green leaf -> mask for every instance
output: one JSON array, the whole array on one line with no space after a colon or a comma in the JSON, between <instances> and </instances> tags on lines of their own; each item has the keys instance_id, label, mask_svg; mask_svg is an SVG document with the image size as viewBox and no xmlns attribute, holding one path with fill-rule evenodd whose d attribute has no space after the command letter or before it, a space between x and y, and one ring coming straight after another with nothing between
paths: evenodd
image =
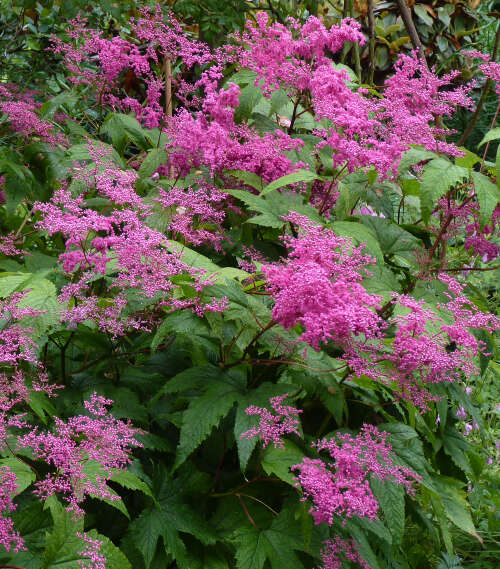
<instances>
[{"instance_id":1,"label":"green leaf","mask_svg":"<svg viewBox=\"0 0 500 569\"><path fill-rule=\"evenodd\" d=\"M189 533L205 544L209 545L215 543L216 536L213 530L202 517L183 501L182 496L183 484L181 480L175 480L169 477L163 470L159 470L155 478L154 491L157 504L143 511L129 526L129 533L132 540L141 553L148 569L153 559L159 538L163 538L165 550L176 559L183 560L185 555L186 547L178 532Z\"/></svg>"},{"instance_id":2,"label":"green leaf","mask_svg":"<svg viewBox=\"0 0 500 569\"><path fill-rule=\"evenodd\" d=\"M293 550L303 550L304 546L300 525L296 521L288 510L284 509L274 520L269 529L265 530L253 527L244 527L237 530L233 538L238 545L236 552L236 560L238 569L262 569L266 560L269 560L272 569L281 569L286 568L301 569L303 566Z\"/></svg>"},{"instance_id":3,"label":"green leaf","mask_svg":"<svg viewBox=\"0 0 500 569\"><path fill-rule=\"evenodd\" d=\"M356 243L354 244L365 244L366 246L365 252L373 256L378 261L383 262L383 254L375 234L372 230L360 223L348 221L337 221L331 224L331 229L340 236L352 238Z\"/></svg>"},{"instance_id":4,"label":"green leaf","mask_svg":"<svg viewBox=\"0 0 500 569\"><path fill-rule=\"evenodd\" d=\"M479 148L484 144L493 140L495 140L500 139L500 127L498 127L488 131L479 144L478 147Z\"/></svg>"},{"instance_id":5,"label":"green leaf","mask_svg":"<svg viewBox=\"0 0 500 569\"><path fill-rule=\"evenodd\" d=\"M116 470L113 474L111 480L119 485L128 489L134 490L138 490L151 497L153 497L152 491L146 483L137 476L131 472L123 470Z\"/></svg>"},{"instance_id":6,"label":"green leaf","mask_svg":"<svg viewBox=\"0 0 500 569\"><path fill-rule=\"evenodd\" d=\"M350 214L352 208L351 205L351 196L349 187L341 182L339 182L340 193L335 205L334 212L335 210L335 218L340 221L345 220Z\"/></svg>"},{"instance_id":7,"label":"green leaf","mask_svg":"<svg viewBox=\"0 0 500 569\"><path fill-rule=\"evenodd\" d=\"M101 126L100 132L109 135L114 146L120 155L123 153L130 140L142 150L146 150L151 146L149 141L145 135L145 131L134 116L118 113L108 115L108 116Z\"/></svg>"},{"instance_id":8,"label":"green leaf","mask_svg":"<svg viewBox=\"0 0 500 569\"><path fill-rule=\"evenodd\" d=\"M246 184L252 187L260 192L264 186L264 182L261 177L253 172L244 171L240 170L232 170L227 173L242 181Z\"/></svg>"},{"instance_id":9,"label":"green leaf","mask_svg":"<svg viewBox=\"0 0 500 569\"><path fill-rule=\"evenodd\" d=\"M254 109L263 97L262 90L252 83L241 89L239 96L239 103L235 113L235 120L237 123L248 120L251 116Z\"/></svg>"},{"instance_id":10,"label":"green leaf","mask_svg":"<svg viewBox=\"0 0 500 569\"><path fill-rule=\"evenodd\" d=\"M112 541L107 537L99 533L94 529L86 533L88 537L101 541L102 544L98 552L106 558L106 569L132 569L131 563L120 549L114 545Z\"/></svg>"},{"instance_id":11,"label":"green leaf","mask_svg":"<svg viewBox=\"0 0 500 569\"><path fill-rule=\"evenodd\" d=\"M396 254L403 257L411 263L415 263L415 253L420 248L421 244L420 240L410 233L403 229L396 223L390 220L374 216L361 216L360 219L363 224L372 230L377 237L382 251L385 255L391 255Z\"/></svg>"},{"instance_id":12,"label":"green leaf","mask_svg":"<svg viewBox=\"0 0 500 569\"><path fill-rule=\"evenodd\" d=\"M382 481L374 477L370 483L373 491L378 501L384 515L384 519L387 526L392 535L394 544L399 545L402 541L405 524L405 494L403 486L390 480Z\"/></svg>"},{"instance_id":13,"label":"green leaf","mask_svg":"<svg viewBox=\"0 0 500 569\"><path fill-rule=\"evenodd\" d=\"M178 449L175 464L175 468L181 465L190 454L208 437L214 427L218 425L221 419L228 414L234 404L241 396L246 384L246 378L236 370L231 370L222 374L219 379L212 383L204 393L191 401L188 409L184 412Z\"/></svg>"},{"instance_id":14,"label":"green leaf","mask_svg":"<svg viewBox=\"0 0 500 569\"><path fill-rule=\"evenodd\" d=\"M316 174L307 170L299 170L281 177L276 180L265 186L260 195L264 196L274 190L288 185L297 183L305 181L311 181L321 178Z\"/></svg>"},{"instance_id":15,"label":"green leaf","mask_svg":"<svg viewBox=\"0 0 500 569\"><path fill-rule=\"evenodd\" d=\"M141 165L138 171L139 176L142 178L147 178L153 174L157 170L159 166L166 163L167 159L167 154L165 150L158 148L151 148L148 152Z\"/></svg>"},{"instance_id":16,"label":"green leaf","mask_svg":"<svg viewBox=\"0 0 500 569\"><path fill-rule=\"evenodd\" d=\"M290 470L291 467L301 463L305 455L299 448L299 447L289 440L284 440L284 448L268 446L264 452L262 463L262 467L267 474L274 474L284 481L293 486L295 483L295 476Z\"/></svg>"},{"instance_id":17,"label":"green leaf","mask_svg":"<svg viewBox=\"0 0 500 569\"><path fill-rule=\"evenodd\" d=\"M431 28L434 24L433 20L429 15L427 11L424 6L420 4L417 4L413 6L414 11L417 15L427 26L431 26Z\"/></svg>"},{"instance_id":18,"label":"green leaf","mask_svg":"<svg viewBox=\"0 0 500 569\"><path fill-rule=\"evenodd\" d=\"M161 510L156 508L149 508L142 512L139 516L135 518L129 527L130 534L135 545L142 555L147 569L148 569L155 554L158 540L162 535L164 531L164 525Z\"/></svg>"},{"instance_id":19,"label":"green leaf","mask_svg":"<svg viewBox=\"0 0 500 569\"><path fill-rule=\"evenodd\" d=\"M83 550L85 546L83 542L75 533L83 531L83 519L75 520L72 514L66 510L57 499L53 498L51 501L47 500L54 522L53 531L47 534L45 548L43 556L43 569L80 569L79 561L84 559L79 553Z\"/></svg>"},{"instance_id":20,"label":"green leaf","mask_svg":"<svg viewBox=\"0 0 500 569\"><path fill-rule=\"evenodd\" d=\"M22 493L27 488L35 481L36 477L32 469L20 459L11 457L0 459L0 467L8 467L11 472L17 476L17 487L15 495Z\"/></svg>"},{"instance_id":21,"label":"green leaf","mask_svg":"<svg viewBox=\"0 0 500 569\"><path fill-rule=\"evenodd\" d=\"M207 277L211 275L217 275L213 280L215 282L225 283L226 278L231 278L244 279L250 276L246 271L233 267L220 267L214 263L207 257L174 240L168 240L168 249L172 252L178 252L182 261L191 267L202 269L208 272Z\"/></svg>"},{"instance_id":22,"label":"green leaf","mask_svg":"<svg viewBox=\"0 0 500 569\"><path fill-rule=\"evenodd\" d=\"M292 392L294 388L292 385L282 384L275 385L270 383L264 383L256 389L249 392L245 397L238 401L238 406L235 421L234 430L241 470L245 470L249 459L258 441L257 436L250 439L242 438L241 434L254 427L256 422L255 418L246 414L246 409L251 405L255 405L261 407L268 407L270 398L276 396Z\"/></svg>"},{"instance_id":23,"label":"green leaf","mask_svg":"<svg viewBox=\"0 0 500 569\"><path fill-rule=\"evenodd\" d=\"M402 155L398 167L398 173L401 174L408 170L412 166L420 163L420 162L436 158L437 155L433 152L421 147L412 147Z\"/></svg>"},{"instance_id":24,"label":"green leaf","mask_svg":"<svg viewBox=\"0 0 500 569\"><path fill-rule=\"evenodd\" d=\"M486 176L478 172L472 172L472 178L474 182L475 191L480 207L480 213L481 225L482 225L491 220L491 216L495 208L500 201L500 189Z\"/></svg>"},{"instance_id":25,"label":"green leaf","mask_svg":"<svg viewBox=\"0 0 500 569\"><path fill-rule=\"evenodd\" d=\"M465 152L465 156L460 156L455 158L455 163L456 165L470 169L477 163L481 162L481 157L467 149L463 147L460 147L460 151L461 150Z\"/></svg>"},{"instance_id":26,"label":"green leaf","mask_svg":"<svg viewBox=\"0 0 500 569\"><path fill-rule=\"evenodd\" d=\"M450 531L449 530L447 517L446 517L443 505L440 499L439 495L434 492L430 492L430 498L433 508L435 514L440 526L441 532L446 549L449 555L453 555L454 551L453 544Z\"/></svg>"},{"instance_id":27,"label":"green leaf","mask_svg":"<svg viewBox=\"0 0 500 569\"><path fill-rule=\"evenodd\" d=\"M439 495L443 505L446 514L450 521L462 530L475 537L481 542L483 541L477 532L472 519L470 511L470 506L467 502L465 492L459 489L460 482L441 475L435 482L440 491Z\"/></svg>"},{"instance_id":28,"label":"green leaf","mask_svg":"<svg viewBox=\"0 0 500 569\"><path fill-rule=\"evenodd\" d=\"M469 174L467 169L453 164L449 161L442 158L435 158L428 163L424 168L422 176L421 191L421 211L423 220L427 223L429 221L430 215L438 200L448 192L450 188L467 178Z\"/></svg>"}]
</instances>

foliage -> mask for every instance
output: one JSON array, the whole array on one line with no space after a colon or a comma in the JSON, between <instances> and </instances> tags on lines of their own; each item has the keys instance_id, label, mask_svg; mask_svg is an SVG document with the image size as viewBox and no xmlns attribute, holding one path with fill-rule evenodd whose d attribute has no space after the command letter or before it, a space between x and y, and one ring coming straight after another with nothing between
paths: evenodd
<instances>
[{"instance_id":1,"label":"foliage","mask_svg":"<svg viewBox=\"0 0 500 569\"><path fill-rule=\"evenodd\" d=\"M116 6L97 5L87 22L71 13L78 5L53 3L1 14L8 26L32 25L31 34L7 33L7 66L0 84L0 300L0 565L31 569L195 567L253 569L362 567L366 568L494 567L498 554L499 417L498 278L500 197L498 163L446 140L441 118L452 120L459 108L472 112L471 86L453 71L440 76L415 54L401 53L380 89L367 88L346 62L347 45L365 49L366 40L356 20L322 21L320 3L301 4L297 20L284 22L276 2L224 42L194 4L178 3L192 33L159 7L109 14ZM469 62L477 76L498 80L497 63L478 53ZM479 150L496 147L500 134L493 124ZM12 54L48 48L45 61ZM241 24L238 14L219 15L227 29ZM426 40L438 42L449 24L442 22Z\"/></svg>"}]
</instances>

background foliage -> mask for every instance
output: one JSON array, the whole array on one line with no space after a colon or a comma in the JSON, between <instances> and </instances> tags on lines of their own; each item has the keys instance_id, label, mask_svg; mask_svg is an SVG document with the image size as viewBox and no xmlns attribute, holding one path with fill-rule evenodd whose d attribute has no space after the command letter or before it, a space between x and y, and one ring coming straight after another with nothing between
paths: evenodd
<instances>
[{"instance_id":1,"label":"background foliage","mask_svg":"<svg viewBox=\"0 0 500 569\"><path fill-rule=\"evenodd\" d=\"M22 408L31 424L53 430L54 417L65 419L86 412L82 404L95 392L114 401L111 415L140 429L129 470L115 469L107 487L119 500L92 495L84 503L85 517L75 519L59 494L40 501L32 486L50 471L52 466L26 451L14 452L18 429L8 429L0 463L15 473L19 482L12 518L26 545L27 551L0 550L0 564L34 569L98 567L99 561L84 553L80 531L99 541L108 569L139 568L285 569L318 566L323 542L336 535L354 539L365 562L374 569L495 568L500 550L499 387L500 366L497 336L485 329L473 332L488 348L477 356L478 371L454 383L438 382L427 387L440 398L423 413L413 402L400 397L397 388L361 373L348 378L342 357L346 348L330 338L318 351L303 341L303 325L275 326L274 297L269 291L265 264L278 266L287 253L281 236L300 237L300 225L284 218L291 210L365 248L377 262L362 282L368 293L382 295L382 315L393 324L384 341L390 350L402 307L388 308L392 293L408 294L442 316L447 288L435 277L441 269L463 280L465 294L479 314L498 314L498 273L494 257L467 247L466 222L443 240L446 199L478 202L474 227L495 248L500 242L492 218L499 205L496 114L498 97L491 87L474 129L463 143L466 153L456 157L415 147L407 151L393 177L378 176L375 168L363 167L347 172L333 162L331 148L319 151L314 112L284 87L268 98L253 84L257 75L233 62L223 67L217 88L238 85L240 90L234 117L244 145L256 132L260 140L279 131L304 145L279 148L279 157L263 152L261 172L229 164L217 170L196 157L183 169L168 161L171 153L188 154L182 136L163 125L146 125L100 96L95 84L74 84L61 56L49 48L54 35L67 40L68 20L84 10L90 28L100 29L104 37L135 41L130 19L140 16L136 2L14 2L0 0L0 85L34 91L35 115L65 140L54 143L36 131L24 133L13 127L8 111L0 115L1 228L19 254L3 249L0 265L0 298L25 291L23 306L43 311L22 321L36 345L36 358L60 389L54 399L33 391ZM119 281L116 263L88 282L99 302L95 314L71 324L59 317L61 311L78 309L78 298L61 300L63 287L83 280L84 269L63 267L67 236L48 223L34 202L54 204L53 193L66 186L73 199L81 196L88 211L106 217L119 208L88 181L105 170L132 175L134 193L151 206L143 227L163 234L169 254L178 246L185 270L168 276L175 292L144 298L138 288ZM278 23L291 15L303 22L315 14L331 25L352 14L373 43L349 44L331 59L348 70L351 90L365 85L375 96L399 55L413 48L396 2L374 2L375 28L370 33L368 2L214 1L162 3L173 10L190 40L200 39L215 49L263 9ZM395 464L406 466L423 478L413 497L392 481L370 480L380 507L380 519L372 521L359 515L316 525L290 468L315 455L311 442L341 432L357 433L366 422L388 432ZM464 48L494 53L497 28L494 3L433 1L411 3L411 11L429 63L442 73L456 67L462 71L448 90L476 76L472 97L479 101L486 80ZM280 448L240 436L257 424L245 411L250 405L269 408L269 398L285 394L301 410L301 437L291 434ZM224 193L224 202L209 202L216 212L224 209L224 219L200 206L190 217L190 230L209 237L193 243L171 224L190 206L175 200L161 207L153 200L176 190L200 192L209 185ZM173 58L174 114L184 107L174 80L180 76L191 84L203 77L204 63L187 70ZM121 72L115 85L120 97L145 97L142 78ZM124 333L117 334L102 324L102 314L124 297ZM460 139L473 114L464 108L444 119ZM202 286L191 268L204 270L212 279ZM98 73L99 58L90 56L85 68ZM168 81L161 57L154 72L163 81ZM327 194L314 201L319 185L331 183ZM104 228L93 227L88 238L106 237ZM99 468L87 461L87 477L99 476ZM134 318L148 320L148 326L128 326ZM446 354L458 350L455 341L446 341ZM266 174L265 165L278 163L272 177ZM110 160L97 156L95 148L105 148ZM297 168L278 170L281 163L299 164ZM5 374L12 373L12 364L2 363ZM158 101L162 109L169 104L163 94ZM4 331L12 323L4 311ZM329 201L334 180L336 199ZM209 309L217 301L225 310ZM28 361L20 366L34 373Z\"/></svg>"}]
</instances>

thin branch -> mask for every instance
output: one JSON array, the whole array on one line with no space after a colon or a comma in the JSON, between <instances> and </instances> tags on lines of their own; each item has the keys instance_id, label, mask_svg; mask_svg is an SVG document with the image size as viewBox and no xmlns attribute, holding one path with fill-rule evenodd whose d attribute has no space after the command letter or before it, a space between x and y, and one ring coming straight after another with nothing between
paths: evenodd
<instances>
[{"instance_id":1,"label":"thin branch","mask_svg":"<svg viewBox=\"0 0 500 569\"><path fill-rule=\"evenodd\" d=\"M490 143L492 141L488 141L485 148L482 159L481 163L480 172L482 172L484 165L485 160L489 149ZM500 110L500 102L497 106L497 108L491 124L490 127L490 131L494 126L497 120Z\"/></svg>"},{"instance_id":2,"label":"thin branch","mask_svg":"<svg viewBox=\"0 0 500 569\"><path fill-rule=\"evenodd\" d=\"M221 363L223 368L228 368L233 367L245 361L245 358L248 353L250 349L261 336L267 331L271 328L277 324L272 319L267 325L258 332L257 332L249 343L244 350L241 358L235 362L225 365L222 361Z\"/></svg>"},{"instance_id":3,"label":"thin branch","mask_svg":"<svg viewBox=\"0 0 500 569\"><path fill-rule=\"evenodd\" d=\"M373 0L368 0L368 11L369 33L369 55L370 59L369 66L369 75L368 84L373 85L374 80L375 58L375 28L374 7Z\"/></svg>"},{"instance_id":4,"label":"thin branch","mask_svg":"<svg viewBox=\"0 0 500 569\"><path fill-rule=\"evenodd\" d=\"M465 130L457 143L458 146L463 146L476 125L490 89L493 85L493 81L490 79L486 80L482 93L477 105L474 113L469 121ZM492 61L496 62L498 50L500 42L500 24L498 25L496 33L492 57Z\"/></svg>"},{"instance_id":5,"label":"thin branch","mask_svg":"<svg viewBox=\"0 0 500 569\"><path fill-rule=\"evenodd\" d=\"M424 47L421 41L414 23L411 12L405 0L397 0L397 2L404 24L412 43L414 47L418 52L418 56L427 64L425 57L425 52Z\"/></svg>"},{"instance_id":6,"label":"thin branch","mask_svg":"<svg viewBox=\"0 0 500 569\"><path fill-rule=\"evenodd\" d=\"M256 529L259 529L258 525L256 523L251 516L240 494L236 494L239 500L244 512L251 523Z\"/></svg>"},{"instance_id":7,"label":"thin branch","mask_svg":"<svg viewBox=\"0 0 500 569\"><path fill-rule=\"evenodd\" d=\"M442 268L436 269L435 273L436 272L458 272L481 271L485 271L498 270L500 269L500 265L494 265L496 266L488 267L468 267L456 268L444 269Z\"/></svg>"},{"instance_id":8,"label":"thin branch","mask_svg":"<svg viewBox=\"0 0 500 569\"><path fill-rule=\"evenodd\" d=\"M271 507L267 504L254 496L242 493L236 494L238 496L244 496L253 500L259 503L264 506L268 509L276 516L278 516L278 512L277 512Z\"/></svg>"}]
</instances>

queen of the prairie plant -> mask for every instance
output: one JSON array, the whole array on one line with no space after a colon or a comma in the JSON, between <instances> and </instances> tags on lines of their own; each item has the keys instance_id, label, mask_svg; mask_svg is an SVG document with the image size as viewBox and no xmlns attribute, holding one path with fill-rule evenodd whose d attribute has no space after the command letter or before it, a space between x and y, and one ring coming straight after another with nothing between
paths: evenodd
<instances>
[{"instance_id":1,"label":"queen of the prairie plant","mask_svg":"<svg viewBox=\"0 0 500 569\"><path fill-rule=\"evenodd\" d=\"M450 503L461 512L461 529L473 536L460 487L478 474L481 462L454 429L454 421L473 415L467 397L451 383L474 382L500 324L478 292L472 301L465 286L445 275L480 268L478 255L488 264L498 253L493 165L446 142L439 117L449 117L457 106L470 107L469 86L459 86L456 72L441 77L414 53L398 57L393 74L376 91L360 85L360 78L337 62L347 43L365 43L359 24L349 19L329 27L317 18L278 24L262 13L217 51L185 34L181 25L157 10L142 9L125 34L109 37L77 18L51 48L63 58L72 92L42 105L44 95L0 84L1 129L19 145L0 159L0 182L8 204L0 209L7 235L0 240L1 261L0 302L0 452L14 454L36 477L19 501L54 504L57 496L76 515L90 502L87 524L106 529L107 514L93 508L93 498L117 506L115 486L138 448L132 472L122 475L123 497L112 542L80 532L76 555L88 559L89 569L104 569L104 550L118 546L147 569L172 562L182 569L204 563L232 567L262 569L267 558L272 569L299 567L314 550L327 569L339 569L347 562L368 569L367 552L389 564L389 554L400 554L405 515L443 522ZM22 480L5 464L0 467L0 543L12 552L24 545L11 519ZM378 491L387 481L394 490L398 520L393 522ZM460 467L464 474L440 503L443 482ZM457 413L442 413L443 397L454 393ZM40 286L36 309L28 307L31 287ZM303 403L303 410L285 403L285 390ZM483 58L485 75L496 80L496 66ZM425 473L424 501L412 489ZM128 416L144 428L142 444ZM69 388L57 402L55 382ZM235 548L242 535L254 549ZM458 453L453 467L446 463L450 449ZM310 504L315 527L299 499ZM415 502L405 511L405 490ZM256 435L266 448L254 452ZM429 181L427 161L437 166ZM284 443L287 434L305 438ZM237 505L239 517L226 516ZM49 568L47 553L39 565ZM390 424L378 429L367 422Z\"/></svg>"}]
</instances>

